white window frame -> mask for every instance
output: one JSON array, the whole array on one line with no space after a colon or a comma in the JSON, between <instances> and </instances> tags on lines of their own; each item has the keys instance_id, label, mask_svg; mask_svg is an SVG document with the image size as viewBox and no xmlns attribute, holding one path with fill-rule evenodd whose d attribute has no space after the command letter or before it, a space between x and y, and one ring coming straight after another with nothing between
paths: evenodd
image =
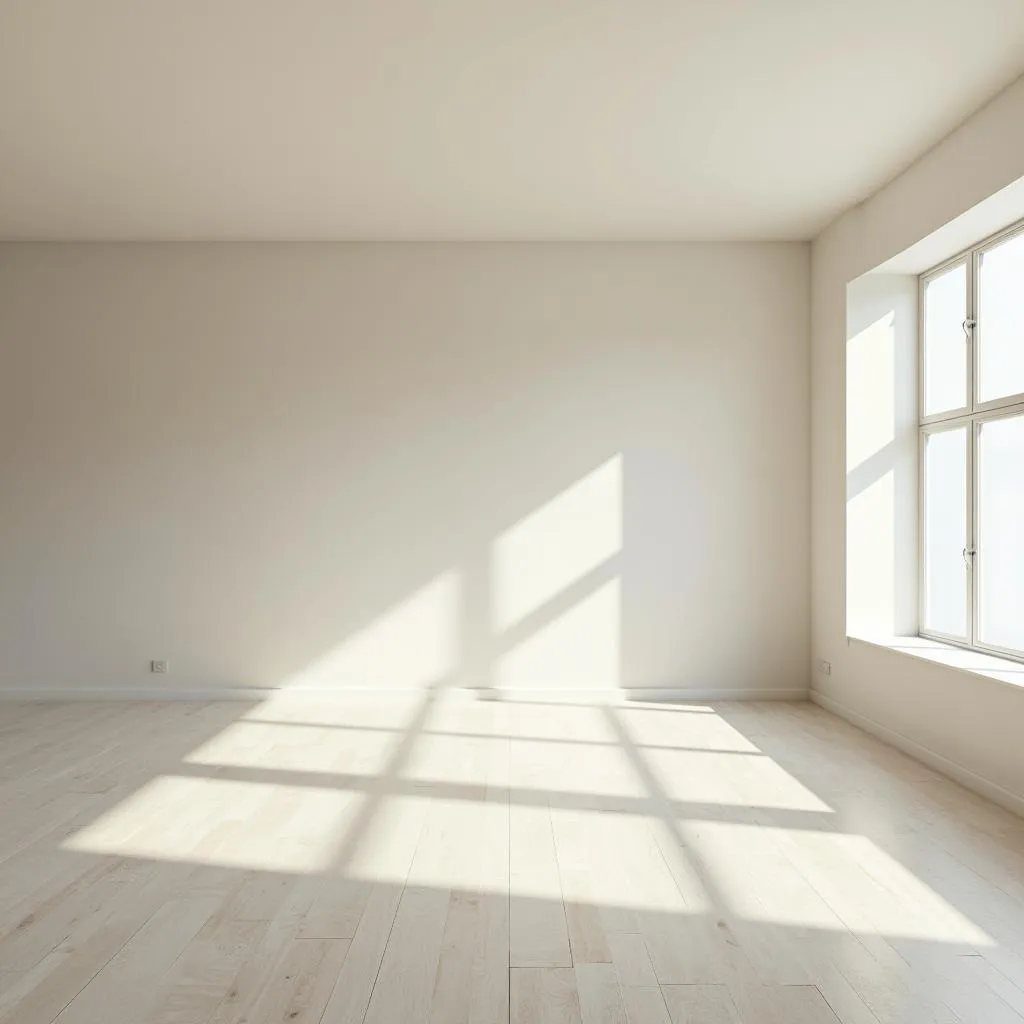
<instances>
[{"instance_id":1,"label":"white window frame","mask_svg":"<svg viewBox=\"0 0 1024 1024\"><path fill-rule=\"evenodd\" d=\"M977 456L980 425L988 421L1024 415L1024 392L984 402L977 401L978 361L979 355L976 340L978 329L977 287L982 253L1024 232L1024 221L1020 221L981 241L923 274L919 277L918 338L919 511L919 635L964 648L1024 662L1024 652L979 641L977 532L978 511ZM967 638L925 629L926 574L925 442L929 434L966 427L966 517L965 560L966 564ZM945 273L962 262L967 269L965 334L966 386L967 404L961 408L924 416L925 381L925 290L929 281Z\"/></svg>"}]
</instances>

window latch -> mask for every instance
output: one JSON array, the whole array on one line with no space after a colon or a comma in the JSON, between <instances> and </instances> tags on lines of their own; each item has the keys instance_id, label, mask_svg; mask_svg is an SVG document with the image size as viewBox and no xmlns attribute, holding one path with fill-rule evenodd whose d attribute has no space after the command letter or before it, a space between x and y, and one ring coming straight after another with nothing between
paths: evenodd
<instances>
[{"instance_id":1,"label":"window latch","mask_svg":"<svg viewBox=\"0 0 1024 1024\"><path fill-rule=\"evenodd\" d=\"M962 323L962 328L967 338L971 339L971 333L975 327L977 322L975 319L967 318Z\"/></svg>"},{"instance_id":2,"label":"window latch","mask_svg":"<svg viewBox=\"0 0 1024 1024\"><path fill-rule=\"evenodd\" d=\"M963 550L963 556L965 564L968 569L971 569L973 565L973 558L976 553L976 548L971 548L969 549L965 547Z\"/></svg>"}]
</instances>

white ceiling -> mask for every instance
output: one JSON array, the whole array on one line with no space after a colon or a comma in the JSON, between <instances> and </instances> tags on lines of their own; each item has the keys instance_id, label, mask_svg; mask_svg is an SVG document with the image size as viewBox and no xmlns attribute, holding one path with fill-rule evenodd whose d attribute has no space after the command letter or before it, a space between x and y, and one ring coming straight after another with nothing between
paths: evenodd
<instances>
[{"instance_id":1,"label":"white ceiling","mask_svg":"<svg viewBox=\"0 0 1024 1024\"><path fill-rule=\"evenodd\" d=\"M806 238L894 175L1024 70L1023 0L0 0L0 237L11 239L631 239Z\"/></svg>"}]
</instances>

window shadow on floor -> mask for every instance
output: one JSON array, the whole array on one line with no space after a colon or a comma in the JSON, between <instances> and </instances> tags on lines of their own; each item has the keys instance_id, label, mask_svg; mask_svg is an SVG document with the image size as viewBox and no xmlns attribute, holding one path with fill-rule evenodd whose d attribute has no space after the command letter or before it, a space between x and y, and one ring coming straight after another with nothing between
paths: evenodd
<instances>
[{"instance_id":1,"label":"window shadow on floor","mask_svg":"<svg viewBox=\"0 0 1024 1024\"><path fill-rule=\"evenodd\" d=\"M1011 1020L1020 1008L1024 908L1018 820L810 705L559 704L480 699L440 688L416 695L331 697L285 694L261 704L20 705L3 709L5 830L0 859L0 1021L151 1021L362 1020L498 1020L513 1007L523 1020L541 1019L539 1007L564 1003L587 1024L601 1004L676 1022L717 1012L727 1020L886 1021L945 1018Z\"/></svg>"}]
</instances>

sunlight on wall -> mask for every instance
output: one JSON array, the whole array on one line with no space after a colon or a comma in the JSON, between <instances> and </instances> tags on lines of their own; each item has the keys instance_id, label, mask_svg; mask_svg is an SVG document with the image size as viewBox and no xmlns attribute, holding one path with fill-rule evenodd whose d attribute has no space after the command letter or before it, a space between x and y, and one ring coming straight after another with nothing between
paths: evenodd
<instances>
[{"instance_id":1,"label":"sunlight on wall","mask_svg":"<svg viewBox=\"0 0 1024 1024\"><path fill-rule=\"evenodd\" d=\"M895 312L890 311L850 339L847 344L847 472L851 471L895 440Z\"/></svg>"},{"instance_id":2,"label":"sunlight on wall","mask_svg":"<svg viewBox=\"0 0 1024 1024\"><path fill-rule=\"evenodd\" d=\"M163 776L156 778L65 841L61 848L78 852L253 869L311 873L329 869L341 839L362 801L362 795L334 789L301 787L206 778Z\"/></svg>"},{"instance_id":3,"label":"sunlight on wall","mask_svg":"<svg viewBox=\"0 0 1024 1024\"><path fill-rule=\"evenodd\" d=\"M449 570L421 588L302 671L288 679L284 685L289 688L316 689L373 687L420 688L439 682L454 670L458 657L461 588L458 574Z\"/></svg>"},{"instance_id":4,"label":"sunlight on wall","mask_svg":"<svg viewBox=\"0 0 1024 1024\"><path fill-rule=\"evenodd\" d=\"M847 626L854 632L887 636L894 632L895 602L894 578L896 569L895 558L896 544L894 512L896 498L894 472L890 469L874 483L849 500L847 507Z\"/></svg>"},{"instance_id":5,"label":"sunlight on wall","mask_svg":"<svg viewBox=\"0 0 1024 1024\"><path fill-rule=\"evenodd\" d=\"M846 413L847 586L846 590L847 634L885 640L895 635L918 632L918 359L919 281L914 274L867 274L847 284Z\"/></svg>"},{"instance_id":6,"label":"sunlight on wall","mask_svg":"<svg viewBox=\"0 0 1024 1024\"><path fill-rule=\"evenodd\" d=\"M499 660L495 674L495 684L498 689L613 689L620 683L620 646L621 598L619 579L612 579L555 619L535 632Z\"/></svg>"},{"instance_id":7,"label":"sunlight on wall","mask_svg":"<svg viewBox=\"0 0 1024 1024\"><path fill-rule=\"evenodd\" d=\"M621 455L616 455L502 534L494 543L492 558L494 626L500 631L508 628L621 551L623 535L623 472Z\"/></svg>"}]
</instances>

